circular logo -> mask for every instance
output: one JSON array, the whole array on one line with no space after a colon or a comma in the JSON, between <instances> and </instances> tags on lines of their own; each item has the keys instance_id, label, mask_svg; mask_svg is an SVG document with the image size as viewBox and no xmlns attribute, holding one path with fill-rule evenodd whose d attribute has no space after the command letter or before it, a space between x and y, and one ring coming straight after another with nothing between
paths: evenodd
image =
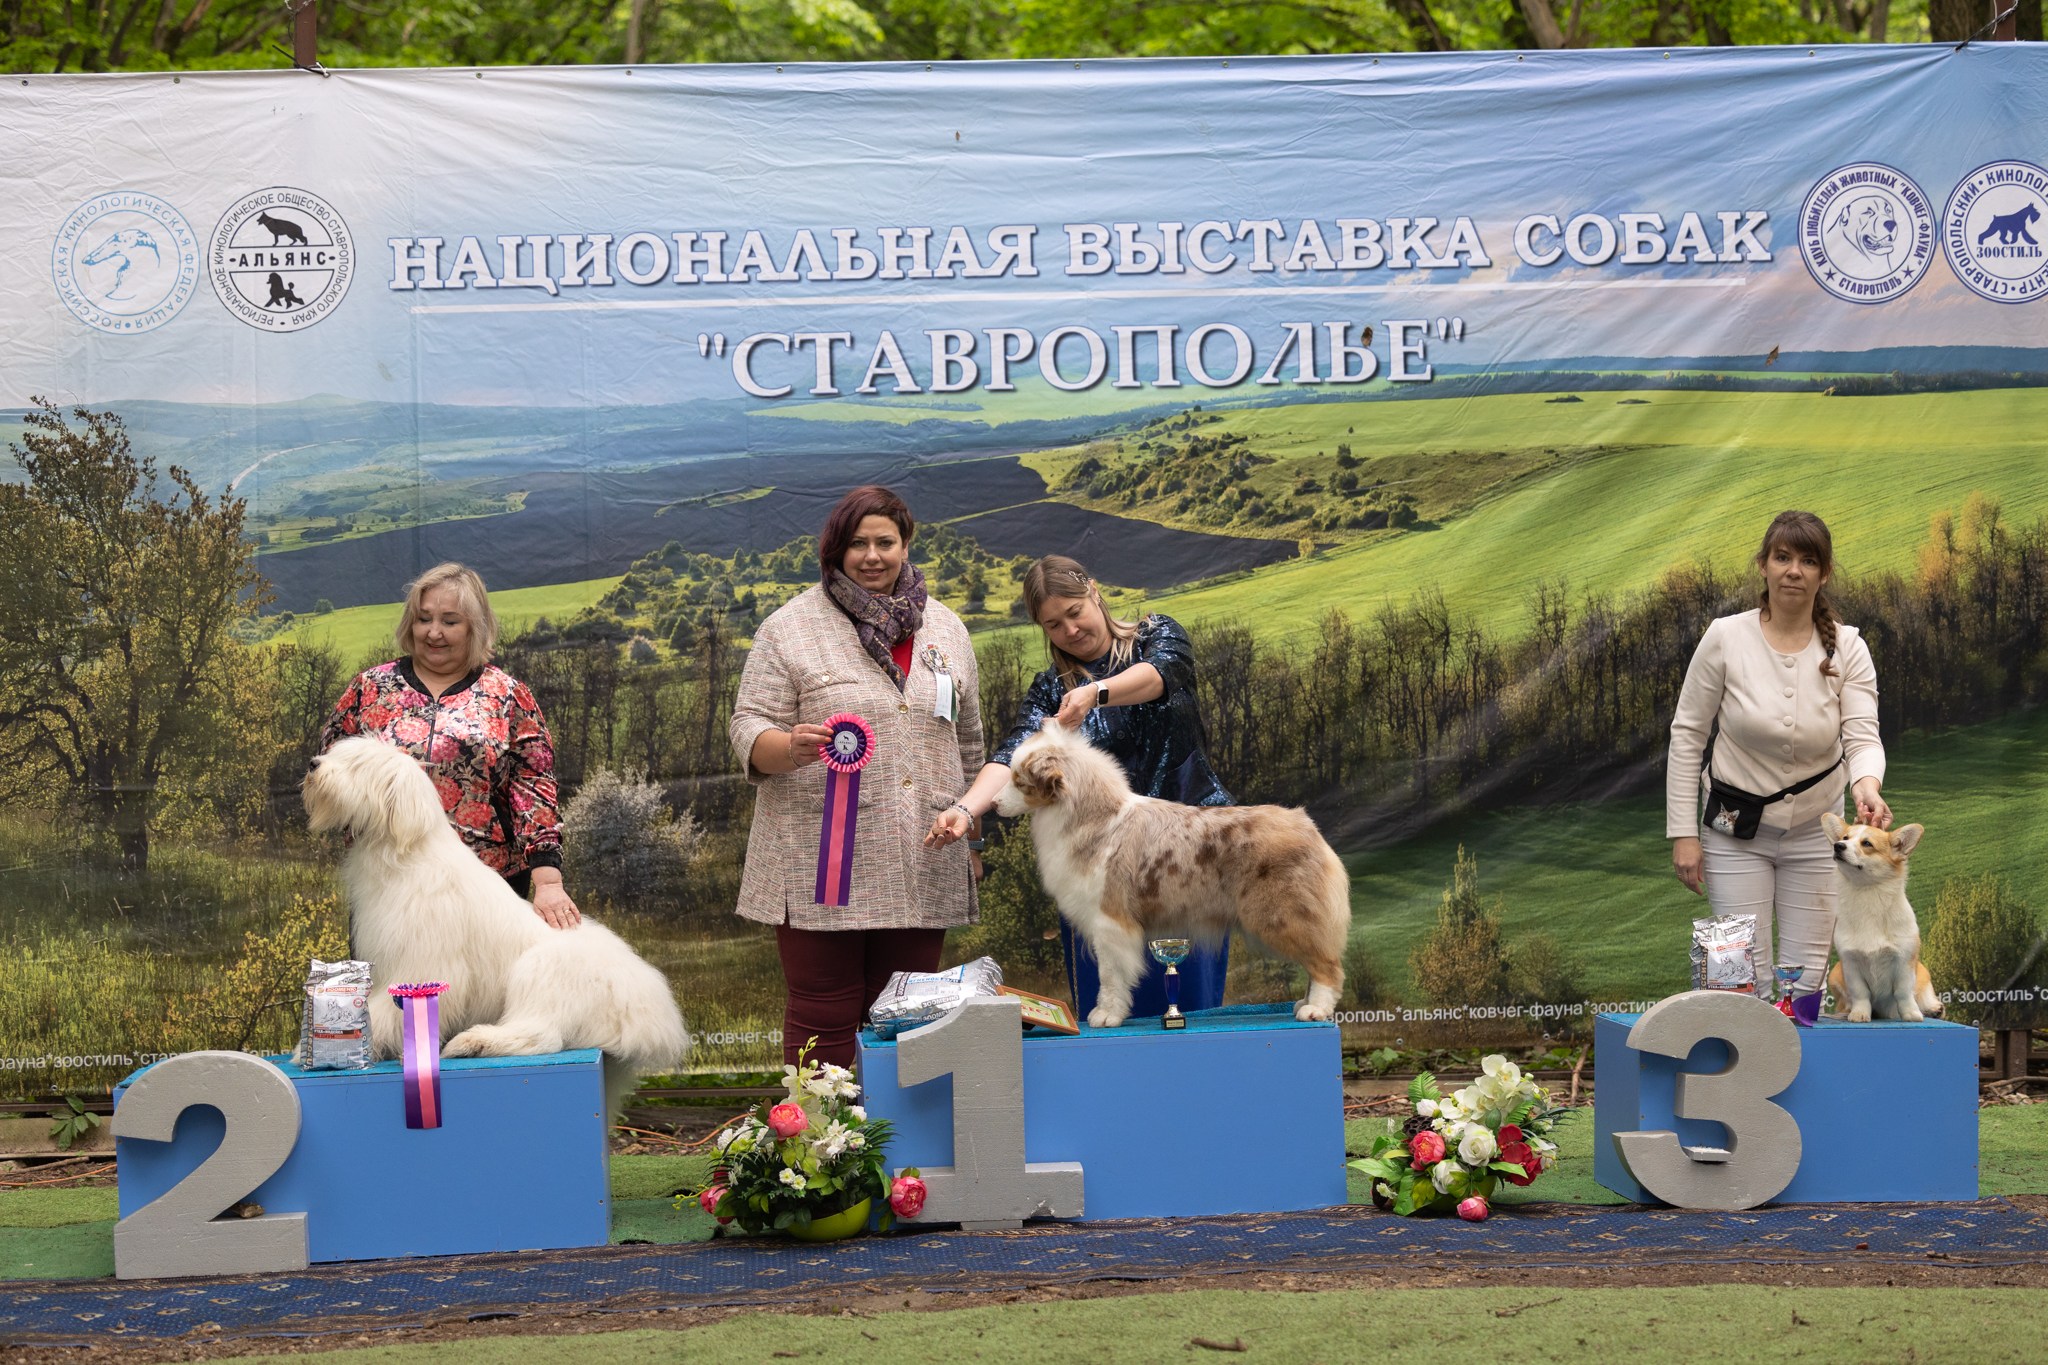
<instances>
[{"instance_id":1,"label":"circular logo","mask_svg":"<svg viewBox=\"0 0 2048 1365\"><path fill-rule=\"evenodd\" d=\"M1998 161L1977 169L1961 182L1950 198L1943 215L1942 234L1945 253L1956 276L1972 291L2000 303L2020 303L2039 299L2048 287L2048 170L2022 161Z\"/></svg>"},{"instance_id":2,"label":"circular logo","mask_svg":"<svg viewBox=\"0 0 2048 1365\"><path fill-rule=\"evenodd\" d=\"M216 294L233 315L253 327L272 332L296 332L319 322L341 303L353 279L355 260L352 242L341 216L326 201L304 190L274 187L248 194L227 211L214 231L206 263Z\"/></svg>"},{"instance_id":3,"label":"circular logo","mask_svg":"<svg viewBox=\"0 0 2048 1365\"><path fill-rule=\"evenodd\" d=\"M118 190L95 196L79 206L61 223L53 249L51 274L64 305L89 326L111 333L138 333L153 330L176 316L197 289L200 252L195 234L183 215L158 196L138 191Z\"/></svg>"},{"instance_id":4,"label":"circular logo","mask_svg":"<svg viewBox=\"0 0 2048 1365\"><path fill-rule=\"evenodd\" d=\"M1924 276L1935 256L1934 219L1930 201L1917 184L1903 173L1878 163L1858 163L1835 169L1812 188L1801 206L1798 227L1802 259L1818 285L1836 297L1858 304L1882 303L1906 293Z\"/></svg>"}]
</instances>

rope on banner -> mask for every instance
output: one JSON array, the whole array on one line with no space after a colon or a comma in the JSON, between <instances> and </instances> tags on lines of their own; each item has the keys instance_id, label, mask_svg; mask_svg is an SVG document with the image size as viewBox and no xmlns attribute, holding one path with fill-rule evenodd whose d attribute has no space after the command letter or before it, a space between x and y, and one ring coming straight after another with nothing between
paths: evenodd
<instances>
[{"instance_id":1,"label":"rope on banner","mask_svg":"<svg viewBox=\"0 0 2048 1365\"><path fill-rule=\"evenodd\" d=\"M317 0L286 0L285 11L292 21L293 31L293 48L288 54L281 45L274 42L270 45L281 54L289 57L294 68L311 72L325 79L332 74L317 60L318 15Z\"/></svg>"},{"instance_id":2,"label":"rope on banner","mask_svg":"<svg viewBox=\"0 0 2048 1365\"><path fill-rule=\"evenodd\" d=\"M1971 43L1993 34L1995 30L2014 18L2017 8L2017 0L2013 4L1995 15L1991 20L1956 45L1953 51L1961 51ZM1998 40L2007 41L2014 40L2012 35Z\"/></svg>"}]
</instances>

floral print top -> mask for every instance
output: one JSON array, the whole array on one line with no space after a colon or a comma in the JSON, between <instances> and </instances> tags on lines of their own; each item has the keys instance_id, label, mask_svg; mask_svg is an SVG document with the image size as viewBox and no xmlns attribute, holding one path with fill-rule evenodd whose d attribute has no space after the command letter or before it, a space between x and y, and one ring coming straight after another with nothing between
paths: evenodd
<instances>
[{"instance_id":1,"label":"floral print top","mask_svg":"<svg viewBox=\"0 0 2048 1365\"><path fill-rule=\"evenodd\" d=\"M1228 806L1234 801L1209 764L1196 703L1196 673L1192 643L1185 629L1170 617L1152 613L1139 622L1131 656L1124 664L1112 666L1108 654L1086 666L1094 679L1105 680L1135 664L1150 663L1160 672L1166 691L1159 699L1089 711L1082 730L1092 745L1118 759L1137 794L1198 806ZM990 762L1010 765L1017 748L1059 710L1067 689L1055 668L1040 671L1029 688L1009 734L990 756Z\"/></svg>"},{"instance_id":2,"label":"floral print top","mask_svg":"<svg viewBox=\"0 0 2048 1365\"><path fill-rule=\"evenodd\" d=\"M364 671L346 689L322 730L322 752L344 737L372 734L405 750L421 762L433 780L452 825L481 861L508 879L535 866L561 867L559 806L552 742L536 699L528 687L490 664L454 683L437 699L415 674L409 660L403 659Z\"/></svg>"}]
</instances>

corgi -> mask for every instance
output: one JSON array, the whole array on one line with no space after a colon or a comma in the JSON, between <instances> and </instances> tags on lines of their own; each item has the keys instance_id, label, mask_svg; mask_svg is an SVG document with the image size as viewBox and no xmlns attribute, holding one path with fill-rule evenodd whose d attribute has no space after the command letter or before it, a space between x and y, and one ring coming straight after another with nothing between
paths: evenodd
<instances>
[{"instance_id":1,"label":"corgi","mask_svg":"<svg viewBox=\"0 0 2048 1365\"><path fill-rule=\"evenodd\" d=\"M1872 825L1849 825L1833 812L1823 814L1823 828L1832 842L1839 890L1833 942L1838 959L1827 980L1838 1004L1846 1004L1848 1021L1861 1022L1882 1018L1913 1022L1942 1013L1942 1007L1920 958L1921 942L1915 915L1906 895L1908 857L1924 833L1922 825L1910 824L1889 832Z\"/></svg>"}]
</instances>

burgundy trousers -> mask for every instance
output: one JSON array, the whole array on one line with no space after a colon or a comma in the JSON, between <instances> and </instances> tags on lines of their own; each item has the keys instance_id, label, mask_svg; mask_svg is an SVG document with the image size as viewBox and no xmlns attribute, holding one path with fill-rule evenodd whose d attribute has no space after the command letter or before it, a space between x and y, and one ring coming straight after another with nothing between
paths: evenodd
<instances>
[{"instance_id":1,"label":"burgundy trousers","mask_svg":"<svg viewBox=\"0 0 2048 1365\"><path fill-rule=\"evenodd\" d=\"M777 926L777 942L787 990L783 1036L784 1061L793 1064L807 1040L816 1037L811 1059L850 1067L855 1059L855 1036L867 1011L895 971L932 972L940 965L945 929L894 929L831 931L802 930L785 925Z\"/></svg>"}]
</instances>

